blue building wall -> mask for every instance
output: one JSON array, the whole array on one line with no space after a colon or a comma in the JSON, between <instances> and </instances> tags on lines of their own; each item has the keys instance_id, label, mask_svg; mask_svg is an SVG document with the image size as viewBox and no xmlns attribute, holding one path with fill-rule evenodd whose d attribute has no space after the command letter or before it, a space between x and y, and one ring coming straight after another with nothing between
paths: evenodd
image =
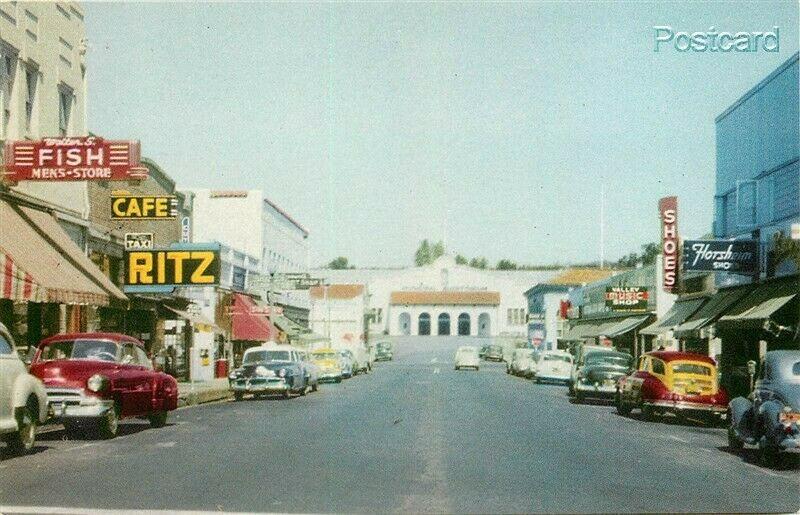
<instances>
[{"instance_id":1,"label":"blue building wall","mask_svg":"<svg viewBox=\"0 0 800 515\"><path fill-rule=\"evenodd\" d=\"M780 231L789 236L791 224L800 222L800 135L798 54L797 53L743 96L716 119L716 140L717 160L714 233L716 238L749 238L755 229L760 229L764 257L775 233ZM778 275L795 272L793 265L789 264L778 270ZM723 282L731 282L734 278L723 278Z\"/></svg>"}]
</instances>

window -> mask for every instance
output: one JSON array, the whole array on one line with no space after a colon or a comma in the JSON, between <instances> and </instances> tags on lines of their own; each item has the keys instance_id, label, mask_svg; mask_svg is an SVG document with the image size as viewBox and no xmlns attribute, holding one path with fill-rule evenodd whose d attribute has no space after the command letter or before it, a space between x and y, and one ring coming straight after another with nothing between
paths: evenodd
<instances>
[{"instance_id":1,"label":"window","mask_svg":"<svg viewBox=\"0 0 800 515\"><path fill-rule=\"evenodd\" d=\"M10 342L1 334L0 335L0 355L6 355L11 354L12 350Z\"/></svg>"},{"instance_id":2,"label":"window","mask_svg":"<svg viewBox=\"0 0 800 515\"><path fill-rule=\"evenodd\" d=\"M138 364L138 359L135 345L131 344L125 344L123 347L121 359L121 363L126 364Z\"/></svg>"},{"instance_id":3,"label":"window","mask_svg":"<svg viewBox=\"0 0 800 515\"><path fill-rule=\"evenodd\" d=\"M25 74L26 78L26 98L25 102L26 130L29 134L32 130L33 113L36 95L38 76L37 70L30 68L26 68Z\"/></svg>"},{"instance_id":4,"label":"window","mask_svg":"<svg viewBox=\"0 0 800 515\"><path fill-rule=\"evenodd\" d=\"M137 357L138 364L147 368L152 368L152 363L142 348L135 346L135 350Z\"/></svg>"},{"instance_id":5,"label":"window","mask_svg":"<svg viewBox=\"0 0 800 515\"><path fill-rule=\"evenodd\" d=\"M756 225L756 207L758 203L758 194L756 181L741 181L737 183L736 200L737 228L748 228Z\"/></svg>"},{"instance_id":6,"label":"window","mask_svg":"<svg viewBox=\"0 0 800 515\"><path fill-rule=\"evenodd\" d=\"M511 325L513 322L513 309L508 309L507 312L507 324Z\"/></svg>"},{"instance_id":7,"label":"window","mask_svg":"<svg viewBox=\"0 0 800 515\"><path fill-rule=\"evenodd\" d=\"M8 131L11 118L11 100L13 89L17 57L15 53L9 49L3 47L0 51L0 103L2 106L2 115L0 121L0 137L5 138L9 137Z\"/></svg>"},{"instance_id":8,"label":"window","mask_svg":"<svg viewBox=\"0 0 800 515\"><path fill-rule=\"evenodd\" d=\"M66 136L69 134L71 127L71 110L74 96L72 90L63 85L59 87L59 129L61 136Z\"/></svg>"},{"instance_id":9,"label":"window","mask_svg":"<svg viewBox=\"0 0 800 515\"><path fill-rule=\"evenodd\" d=\"M652 360L652 372L655 374L664 375L665 371L665 369L664 362L660 360L656 359Z\"/></svg>"}]
</instances>

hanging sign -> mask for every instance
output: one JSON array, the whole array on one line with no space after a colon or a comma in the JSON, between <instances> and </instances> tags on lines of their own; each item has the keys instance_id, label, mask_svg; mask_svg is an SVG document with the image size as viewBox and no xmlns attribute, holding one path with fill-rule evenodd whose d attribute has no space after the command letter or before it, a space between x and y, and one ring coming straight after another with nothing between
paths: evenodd
<instances>
[{"instance_id":1,"label":"hanging sign","mask_svg":"<svg viewBox=\"0 0 800 515\"><path fill-rule=\"evenodd\" d=\"M687 271L704 271L737 273L751 275L759 272L759 240L737 240L733 241L717 240L686 240L683 245L683 269Z\"/></svg>"},{"instance_id":2,"label":"hanging sign","mask_svg":"<svg viewBox=\"0 0 800 515\"><path fill-rule=\"evenodd\" d=\"M663 281L662 286L665 291L671 293L677 292L678 288L678 271L679 261L678 256L679 250L678 223L678 214L677 216L678 202L677 197L672 196L660 199L659 204L659 210L661 221L662 251L663 255Z\"/></svg>"},{"instance_id":3,"label":"hanging sign","mask_svg":"<svg viewBox=\"0 0 800 515\"><path fill-rule=\"evenodd\" d=\"M170 292L177 286L213 286L219 284L220 274L220 244L174 244L166 248L147 250L125 250L125 281L123 291L130 292Z\"/></svg>"},{"instance_id":4,"label":"hanging sign","mask_svg":"<svg viewBox=\"0 0 800 515\"><path fill-rule=\"evenodd\" d=\"M605 295L605 305L613 311L634 312L640 312L647 311L649 299L649 292L647 287L607 287Z\"/></svg>"},{"instance_id":5,"label":"hanging sign","mask_svg":"<svg viewBox=\"0 0 800 515\"><path fill-rule=\"evenodd\" d=\"M114 191L111 196L111 218L115 220L168 220L177 218L177 198L169 195L161 196L134 196L130 195L126 192Z\"/></svg>"},{"instance_id":6,"label":"hanging sign","mask_svg":"<svg viewBox=\"0 0 800 515\"><path fill-rule=\"evenodd\" d=\"M181 242L186 243L190 242L191 236L191 222L189 216L184 216L181 220Z\"/></svg>"},{"instance_id":7,"label":"hanging sign","mask_svg":"<svg viewBox=\"0 0 800 515\"><path fill-rule=\"evenodd\" d=\"M110 181L127 181L142 180L148 178L148 169L140 164L140 142L131 140L106 140L99 137L80 137L46 138L35 141L7 141L5 145L5 168L0 176L7 182L14 183L21 181L44 181L51 182L97 180Z\"/></svg>"},{"instance_id":8,"label":"hanging sign","mask_svg":"<svg viewBox=\"0 0 800 515\"><path fill-rule=\"evenodd\" d=\"M153 249L153 233L125 233L125 250L138 250Z\"/></svg>"}]
</instances>

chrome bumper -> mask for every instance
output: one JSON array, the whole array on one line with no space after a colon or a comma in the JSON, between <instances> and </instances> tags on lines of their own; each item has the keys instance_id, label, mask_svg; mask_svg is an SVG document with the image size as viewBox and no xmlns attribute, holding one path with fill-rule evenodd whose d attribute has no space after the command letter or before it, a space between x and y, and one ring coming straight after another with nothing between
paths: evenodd
<instances>
[{"instance_id":1,"label":"chrome bumper","mask_svg":"<svg viewBox=\"0 0 800 515\"><path fill-rule=\"evenodd\" d=\"M725 419L727 414L727 407L707 404L684 401L674 401L658 400L660 401L647 402L646 405L662 409L667 409L673 411L692 411L703 412L720 415L722 419Z\"/></svg>"},{"instance_id":2,"label":"chrome bumper","mask_svg":"<svg viewBox=\"0 0 800 515\"><path fill-rule=\"evenodd\" d=\"M273 392L282 392L287 390L291 387L286 383L284 379L279 379L272 378L268 379L259 379L251 380L251 379L231 381L230 386L231 391L237 392L248 393Z\"/></svg>"},{"instance_id":3,"label":"chrome bumper","mask_svg":"<svg viewBox=\"0 0 800 515\"><path fill-rule=\"evenodd\" d=\"M343 376L343 372L322 372L324 373L320 373L318 377L320 381L329 380L334 380L339 379Z\"/></svg>"},{"instance_id":4,"label":"chrome bumper","mask_svg":"<svg viewBox=\"0 0 800 515\"><path fill-rule=\"evenodd\" d=\"M49 408L52 418L58 420L88 418L97 418L103 416L109 409L113 409L115 402L111 399L104 399L91 395L87 395L85 391L81 389L46 388L48 398Z\"/></svg>"},{"instance_id":5,"label":"chrome bumper","mask_svg":"<svg viewBox=\"0 0 800 515\"><path fill-rule=\"evenodd\" d=\"M569 375L563 376L555 376L549 375L535 374L535 377L541 381L550 382L567 382L571 379Z\"/></svg>"},{"instance_id":6,"label":"chrome bumper","mask_svg":"<svg viewBox=\"0 0 800 515\"><path fill-rule=\"evenodd\" d=\"M792 436L788 436L782 440L779 445L781 451L783 452L795 454L796 453L800 453L800 440Z\"/></svg>"},{"instance_id":7,"label":"chrome bumper","mask_svg":"<svg viewBox=\"0 0 800 515\"><path fill-rule=\"evenodd\" d=\"M592 384L577 382L574 387L575 390L579 392L584 393L600 395L616 395L616 383L611 385L603 384L596 386L592 383Z\"/></svg>"}]
</instances>

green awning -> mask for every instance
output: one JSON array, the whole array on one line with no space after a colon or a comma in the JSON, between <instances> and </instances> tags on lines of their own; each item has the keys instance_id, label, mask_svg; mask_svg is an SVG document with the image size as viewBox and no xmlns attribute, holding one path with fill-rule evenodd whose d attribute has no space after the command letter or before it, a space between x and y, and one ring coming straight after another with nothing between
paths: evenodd
<instances>
[{"instance_id":1,"label":"green awning","mask_svg":"<svg viewBox=\"0 0 800 515\"><path fill-rule=\"evenodd\" d=\"M308 330L288 318L282 315L273 316L272 321L274 325L278 327L278 329L286 333L289 338L292 338Z\"/></svg>"},{"instance_id":2,"label":"green awning","mask_svg":"<svg viewBox=\"0 0 800 515\"><path fill-rule=\"evenodd\" d=\"M753 285L744 285L720 290L715 294L695 313L673 330L673 335L677 338L682 338L698 336L701 329L715 322L724 313L751 292L753 291Z\"/></svg>"},{"instance_id":3,"label":"green awning","mask_svg":"<svg viewBox=\"0 0 800 515\"><path fill-rule=\"evenodd\" d=\"M321 343L325 343L329 344L330 340L329 338L312 332L306 332L308 333L299 334L295 339L297 345L303 346L307 347L312 345Z\"/></svg>"},{"instance_id":4,"label":"green awning","mask_svg":"<svg viewBox=\"0 0 800 515\"><path fill-rule=\"evenodd\" d=\"M760 325L800 294L800 276L786 279L779 279L757 285L752 293L737 304L725 315L720 318L719 322L722 326L735 324L742 325Z\"/></svg>"},{"instance_id":5,"label":"green awning","mask_svg":"<svg viewBox=\"0 0 800 515\"><path fill-rule=\"evenodd\" d=\"M589 337L589 333L599 325L599 321L579 321L561 336L557 340L566 341L581 341L587 337Z\"/></svg>"},{"instance_id":6,"label":"green awning","mask_svg":"<svg viewBox=\"0 0 800 515\"><path fill-rule=\"evenodd\" d=\"M609 338L614 338L620 336L636 329L648 321L651 315L642 315L618 319L608 320L597 329L595 330L595 334L591 334L590 336L605 336Z\"/></svg>"},{"instance_id":7,"label":"green awning","mask_svg":"<svg viewBox=\"0 0 800 515\"><path fill-rule=\"evenodd\" d=\"M708 298L701 298L686 300L679 300L675 302L670 310L660 319L654 323L642 329L640 334L653 336L668 332L676 327L685 321L701 307Z\"/></svg>"}]
</instances>

